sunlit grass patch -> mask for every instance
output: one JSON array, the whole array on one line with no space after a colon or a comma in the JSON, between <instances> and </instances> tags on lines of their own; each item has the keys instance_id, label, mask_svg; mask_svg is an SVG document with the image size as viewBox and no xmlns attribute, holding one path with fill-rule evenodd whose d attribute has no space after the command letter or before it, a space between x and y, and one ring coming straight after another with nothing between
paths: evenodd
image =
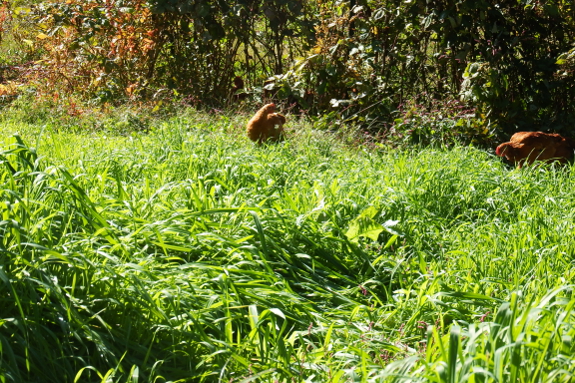
<instances>
[{"instance_id":1,"label":"sunlit grass patch","mask_svg":"<svg viewBox=\"0 0 575 383\"><path fill-rule=\"evenodd\" d=\"M391 150L384 147L366 149L294 120L288 141L275 145L256 146L245 137L242 116L209 116L192 113L154 124L147 133L113 134L109 132L71 133L52 126L5 125L3 147L0 270L0 375L6 382L47 381L224 381L248 379L267 381L400 381L406 377L415 381L480 381L572 379L572 344L573 213L572 168L539 167L509 170L495 157L475 148ZM21 142L10 135L18 130Z\"/></svg>"}]
</instances>

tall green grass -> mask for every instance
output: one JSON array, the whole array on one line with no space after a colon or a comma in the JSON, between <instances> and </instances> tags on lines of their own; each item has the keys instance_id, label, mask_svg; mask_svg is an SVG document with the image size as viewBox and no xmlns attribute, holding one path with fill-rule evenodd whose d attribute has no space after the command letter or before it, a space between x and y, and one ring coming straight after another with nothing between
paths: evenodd
<instances>
[{"instance_id":1,"label":"tall green grass","mask_svg":"<svg viewBox=\"0 0 575 383\"><path fill-rule=\"evenodd\" d=\"M70 133L51 123L39 126L7 121L2 128L5 136L0 164L2 217L0 231L0 382L177 382L281 381L377 382L398 381L473 382L572 381L575 368L573 297L574 172L569 168L536 167L519 170L508 168L491 155L473 148L396 150L349 145L342 139L293 122L288 141L258 148L244 137L241 118L190 114L152 125L149 134Z\"/></svg>"}]
</instances>

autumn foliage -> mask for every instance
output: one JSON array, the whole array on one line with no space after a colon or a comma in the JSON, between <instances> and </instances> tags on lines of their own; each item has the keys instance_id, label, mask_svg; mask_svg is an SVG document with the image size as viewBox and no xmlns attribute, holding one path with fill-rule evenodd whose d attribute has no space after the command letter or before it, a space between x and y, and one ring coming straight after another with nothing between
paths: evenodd
<instances>
[{"instance_id":1,"label":"autumn foliage","mask_svg":"<svg viewBox=\"0 0 575 383\"><path fill-rule=\"evenodd\" d=\"M143 88L154 75L158 47L162 43L158 31L158 20L154 18L145 1L135 0L131 1L124 7L119 7L111 1L73 1L45 3L34 9L34 13L46 31L39 34L37 43L46 53L43 59L36 64L34 75L42 84L45 90L66 89L88 95L96 95L106 101L119 96L133 96Z\"/></svg>"},{"instance_id":2,"label":"autumn foliage","mask_svg":"<svg viewBox=\"0 0 575 383\"><path fill-rule=\"evenodd\" d=\"M303 32L302 25L294 22L302 15L303 6L300 1L284 1L276 7L266 2L211 3L206 1L190 2L127 0L66 0L40 3L27 9L26 16L35 20L37 27L35 49L43 51L43 55L30 73L44 91L68 91L102 101L114 101L130 98L153 98L183 95L192 103L202 102L215 103L229 96L232 81L239 74L254 83L256 76L261 80L281 70L284 62L280 58L303 46L288 40L299 39Z\"/></svg>"}]
</instances>

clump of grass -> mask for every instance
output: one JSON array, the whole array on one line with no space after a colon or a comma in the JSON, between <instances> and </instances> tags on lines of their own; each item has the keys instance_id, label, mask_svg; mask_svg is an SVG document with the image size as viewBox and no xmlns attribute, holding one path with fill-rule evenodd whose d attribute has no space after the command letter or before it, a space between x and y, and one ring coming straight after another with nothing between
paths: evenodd
<instances>
[{"instance_id":1,"label":"clump of grass","mask_svg":"<svg viewBox=\"0 0 575 383\"><path fill-rule=\"evenodd\" d=\"M327 133L317 133L302 123L292 122L289 141L276 145L255 146L245 137L242 117L191 113L155 123L147 133L115 134L103 131L71 133L49 124L39 127L16 121L3 125L5 133L20 131L22 137L6 139L1 159L13 167L1 166L3 211L0 262L0 377L6 382L49 381L306 381L415 381L522 380L570 379L573 363L571 342L574 321L572 307L573 244L567 233L573 232L573 173L570 168L537 167L510 171L496 158L474 148L391 150L380 148L360 150Z\"/></svg>"}]
</instances>

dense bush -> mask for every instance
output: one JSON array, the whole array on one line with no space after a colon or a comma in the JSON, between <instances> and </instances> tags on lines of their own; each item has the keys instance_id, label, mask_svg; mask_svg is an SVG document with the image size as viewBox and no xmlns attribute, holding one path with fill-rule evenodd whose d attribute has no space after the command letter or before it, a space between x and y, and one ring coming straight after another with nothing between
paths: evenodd
<instances>
[{"instance_id":1,"label":"dense bush","mask_svg":"<svg viewBox=\"0 0 575 383\"><path fill-rule=\"evenodd\" d=\"M393 1L336 2L336 7L324 6L320 15L316 44L310 56L296 63L293 69L277 79L278 90L297 98L301 103L321 113L333 107L338 117L378 127L391 120L398 107L408 102L436 110L437 104L434 100L452 100L460 98L469 106L476 108L477 115L497 123L502 131L512 131L518 128L548 128L568 131L574 116L573 72L568 65L572 60L568 53L574 43L575 29L572 5L559 1L502 1L495 3L488 1ZM472 137L478 133L474 127L467 134ZM402 122L404 113L399 115Z\"/></svg>"},{"instance_id":2,"label":"dense bush","mask_svg":"<svg viewBox=\"0 0 575 383\"><path fill-rule=\"evenodd\" d=\"M284 55L294 56L304 46L294 41L311 33L311 24L303 19L304 3L295 0L270 2L256 1L217 2L205 1L161 1L127 0L115 1L95 0L87 1L74 0L70 1L46 1L31 7L21 7L23 16L34 20L38 29L35 45L45 51L44 60L37 62L31 76L45 93L76 92L88 98L107 102L137 97L150 98L183 95L191 102L220 102L230 96L231 84L235 75L249 74L250 79L263 78L283 71Z\"/></svg>"},{"instance_id":3,"label":"dense bush","mask_svg":"<svg viewBox=\"0 0 575 383\"><path fill-rule=\"evenodd\" d=\"M15 7L13 11L21 18L33 21L37 29L32 46L43 55L26 74L38 90L56 98L72 92L89 99L109 102L129 98L162 99L177 97L193 104L223 105L233 97L232 79L240 75L254 99L273 97L311 115L327 115L323 122L356 123L373 130L384 131L398 119L402 124L411 105L417 105L439 115L452 115L462 108L470 109L480 121L457 133L467 140L484 140L494 135L521 129L548 129L570 133L575 111L572 62L572 49L575 33L572 4L562 1L505 0L500 2L447 0L436 1L364 0L307 2L302 0L236 0L231 2L170 0L69 0L40 2L36 5ZM456 99L462 102L454 109L450 107Z\"/></svg>"}]
</instances>

